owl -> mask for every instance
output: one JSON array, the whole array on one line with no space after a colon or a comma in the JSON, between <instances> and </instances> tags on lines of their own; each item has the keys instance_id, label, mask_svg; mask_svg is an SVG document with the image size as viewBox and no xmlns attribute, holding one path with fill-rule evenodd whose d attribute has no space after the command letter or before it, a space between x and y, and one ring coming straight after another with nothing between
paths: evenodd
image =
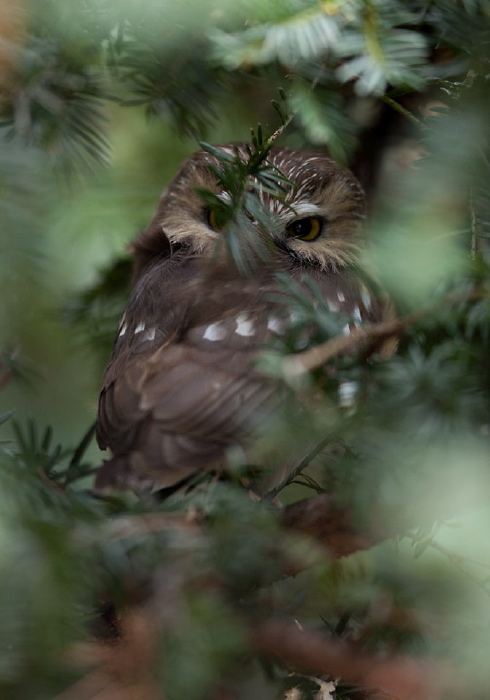
<instances>
[{"instance_id":1,"label":"owl","mask_svg":"<svg viewBox=\"0 0 490 700\"><path fill-rule=\"evenodd\" d=\"M201 471L225 470L231 453L243 454L245 462L265 433L272 431L279 407L284 405L285 383L264 370L259 360L265 349L285 335L293 318L284 286L278 280L286 274L305 295L319 294L333 314L342 312L351 319L344 328L380 320L382 308L355 272L361 246L365 204L363 191L355 176L322 153L273 147L267 161L287 178L284 197L278 199L265 188L256 187L257 197L270 214L270 229L266 234L266 255L256 254L246 274L239 270L222 239L226 236L213 209L206 206L200 192L206 190L225 203L231 195L218 186L211 166L219 165L213 154L201 150L187 159L162 195L149 227L132 244L134 259L132 290L117 333L112 355L106 368L98 406L97 438L100 449L109 449L113 456L100 467L95 488L172 488ZM250 245L250 230L259 243L264 244L264 230L250 213L247 219L247 240ZM245 143L220 146L221 151L246 159L248 152ZM301 341L307 346L309 339L306 330Z\"/></svg>"}]
</instances>

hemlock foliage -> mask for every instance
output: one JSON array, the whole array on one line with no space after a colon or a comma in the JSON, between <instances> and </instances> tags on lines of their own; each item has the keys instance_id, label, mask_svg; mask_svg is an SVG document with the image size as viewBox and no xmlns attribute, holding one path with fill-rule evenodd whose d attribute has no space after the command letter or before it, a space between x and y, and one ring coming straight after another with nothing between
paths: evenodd
<instances>
[{"instance_id":1,"label":"hemlock foliage","mask_svg":"<svg viewBox=\"0 0 490 700\"><path fill-rule=\"evenodd\" d=\"M488 537L490 353L490 4L485 0L244 0L236 1L33 0L0 10L0 283L2 294L0 353L1 426L0 457L0 693L3 698L167 698L171 700L357 698L487 698L490 598ZM256 124L251 161L245 166L228 159L216 173L236 195L223 216L232 221L228 245L236 256L232 228L249 214L264 218L246 184L253 173L280 197L282 177L263 164L271 139L282 145L325 149L357 173L369 197L367 265L395 302L399 318L383 338L369 333L346 353L329 354L331 372L318 365L291 386L315 397L313 411L283 439L315 423L325 431L317 450L301 459L293 481L280 492L283 510L270 499L254 503L236 474L226 482L200 476L191 492L162 501L131 494L98 497L90 491L91 475L103 458L90 446L99 372L107 358L128 289L129 264L122 247L145 221L181 157L177 135L188 151L198 149L198 141L244 140L244 124ZM280 377L304 327L316 324L316 343L335 342L342 324L288 286L296 320L286 341L272 348L262 361ZM121 237L95 273L93 259L77 257L77 244L91 252L107 226L121 229ZM81 401L88 404L84 420L68 435L63 420ZM142 111L149 120L143 130L171 135L146 139L137 133ZM317 508L308 520L297 501L308 498ZM382 353L381 340L397 340L397 353ZM354 403L344 398L349 381L358 386Z\"/></svg>"}]
</instances>

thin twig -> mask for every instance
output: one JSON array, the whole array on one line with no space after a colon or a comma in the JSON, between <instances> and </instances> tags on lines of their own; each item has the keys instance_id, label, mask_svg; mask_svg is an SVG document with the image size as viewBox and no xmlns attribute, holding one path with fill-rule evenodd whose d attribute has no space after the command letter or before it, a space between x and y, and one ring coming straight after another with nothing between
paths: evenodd
<instances>
[{"instance_id":1,"label":"thin twig","mask_svg":"<svg viewBox=\"0 0 490 700\"><path fill-rule=\"evenodd\" d=\"M391 107L410 121L420 129L422 130L426 129L424 123L408 110L397 102L391 98L386 95L380 95L380 100Z\"/></svg>"},{"instance_id":2,"label":"thin twig","mask_svg":"<svg viewBox=\"0 0 490 700\"><path fill-rule=\"evenodd\" d=\"M328 444L332 441L332 435L329 435L315 446L298 464L298 465L288 472L287 476L265 494L264 497L268 499L272 499L276 497L280 491L290 484L304 469L306 469L311 462L324 448Z\"/></svg>"},{"instance_id":3,"label":"thin twig","mask_svg":"<svg viewBox=\"0 0 490 700\"><path fill-rule=\"evenodd\" d=\"M323 365L335 357L356 348L362 341L371 340L383 340L393 336L401 335L407 327L419 319L419 314L410 314L403 318L392 321L368 325L355 329L348 335L339 335L319 345L288 357L284 361L284 371L289 376L294 376L306 373Z\"/></svg>"},{"instance_id":4,"label":"thin twig","mask_svg":"<svg viewBox=\"0 0 490 700\"><path fill-rule=\"evenodd\" d=\"M273 145L277 139L285 130L290 124L296 116L294 112L289 114L283 124L277 129L274 132L266 141L266 147L269 147Z\"/></svg>"}]
</instances>

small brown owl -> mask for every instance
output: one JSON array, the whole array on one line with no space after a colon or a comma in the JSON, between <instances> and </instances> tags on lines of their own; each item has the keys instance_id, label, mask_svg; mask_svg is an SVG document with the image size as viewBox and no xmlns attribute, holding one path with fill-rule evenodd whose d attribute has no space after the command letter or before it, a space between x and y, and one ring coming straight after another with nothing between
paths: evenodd
<instances>
[{"instance_id":1,"label":"small brown owl","mask_svg":"<svg viewBox=\"0 0 490 700\"><path fill-rule=\"evenodd\" d=\"M171 184L163 193L150 226L133 244L134 268L132 292L121 321L100 394L97 429L98 446L110 449L113 456L98 470L96 488L165 488L174 486L199 470L225 469L230 448L239 448L246 457L281 403L284 388L279 380L260 370L259 358L265 348L282 337L291 321L287 298L276 274L287 274L309 296L314 285L333 313L343 312L351 316L353 325L381 320L381 308L352 269L358 257L364 211L364 196L360 185L351 173L320 153L273 148L267 161L294 184L286 184L287 195L281 199L258 187L259 202L270 211L271 226L267 234L267 255L256 256L247 275L240 274L226 246L218 245L224 236L214 211L207 208L197 191L208 190L226 202L230 194L219 189L209 165L218 166L215 157L202 151L187 159ZM222 151L247 157L245 144L221 146ZM265 232L249 214L248 224L263 244Z\"/></svg>"}]
</instances>

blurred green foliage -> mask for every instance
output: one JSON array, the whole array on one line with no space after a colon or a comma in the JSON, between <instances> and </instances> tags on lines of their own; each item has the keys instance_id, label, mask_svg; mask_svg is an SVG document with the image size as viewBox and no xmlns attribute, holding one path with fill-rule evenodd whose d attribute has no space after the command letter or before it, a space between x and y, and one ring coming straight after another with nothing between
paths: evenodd
<instances>
[{"instance_id":1,"label":"blurred green foliage","mask_svg":"<svg viewBox=\"0 0 490 700\"><path fill-rule=\"evenodd\" d=\"M103 697L109 676L114 697L225 698L323 698L322 679L254 650L252 629L277 614L300 628L319 630L327 640L346 640L358 652L448 661L455 680L441 679L441 697L487 699L490 604L488 526L490 399L490 185L490 6L486 0L236 0L146 0L27 0L19 4L0 3L0 420L0 695L4 698ZM329 555L312 540L283 532L280 511L268 502L253 503L239 483L203 479L187 497L173 496L163 503L151 496L95 497L89 490L91 473L103 459L90 440L100 378L129 288L129 259L124 248L149 220L162 189L201 138L210 143L249 140L249 127L260 122L250 163L224 162L217 175L236 196L224 217L239 223L250 213L267 228L266 216L247 193L247 178L254 173L280 194L280 177L266 169L267 137L281 125L271 101L283 97L281 145L323 148L356 171L370 197L366 262L409 320L399 338L398 352L389 358L357 352L334 358L335 375L318 369L289 389L314 393L316 409L273 439L294 442L300 429L321 426L329 446L303 458L311 469L280 495L284 503L325 491L351 513L361 533L371 528L373 514L394 540L342 559ZM263 363L278 377L305 325L315 324L318 344L339 334L339 320L285 284L298 319L285 343L273 348ZM358 687L337 679L334 698L380 697L375 690ZM122 633L134 667L99 640ZM356 404L342 405L342 383L357 381Z\"/></svg>"}]
</instances>

